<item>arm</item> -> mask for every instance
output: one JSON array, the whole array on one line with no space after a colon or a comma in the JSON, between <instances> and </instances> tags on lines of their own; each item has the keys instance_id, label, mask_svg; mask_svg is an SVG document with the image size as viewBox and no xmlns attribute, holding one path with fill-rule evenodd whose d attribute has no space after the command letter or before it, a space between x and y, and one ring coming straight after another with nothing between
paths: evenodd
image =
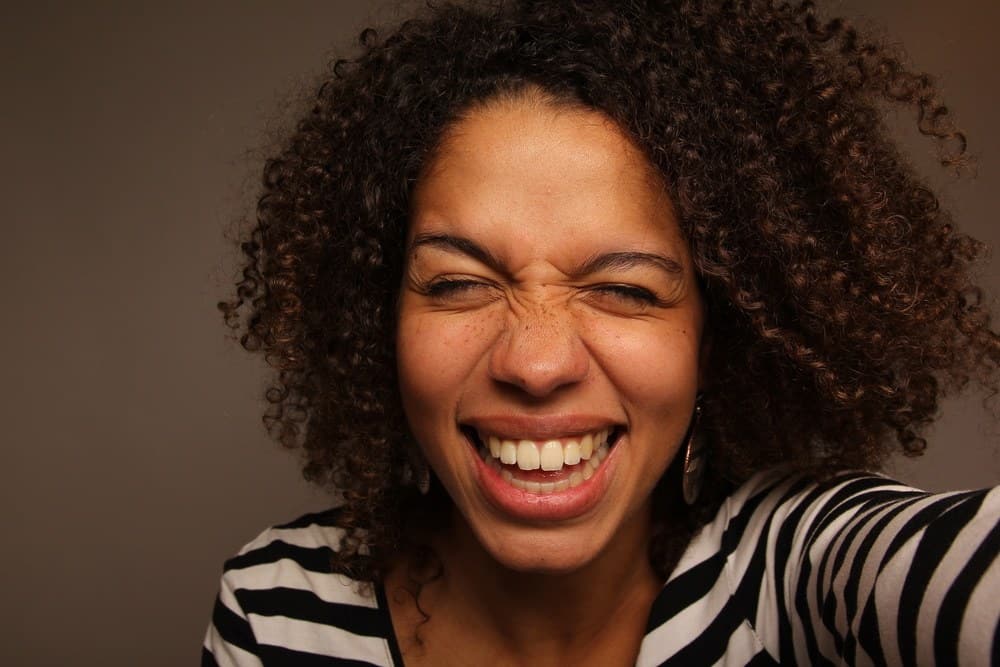
<instances>
[{"instance_id":1,"label":"arm","mask_svg":"<svg viewBox=\"0 0 1000 667\"><path fill-rule=\"evenodd\" d=\"M1000 565L996 559L1000 543L1000 490L936 494L922 493L880 478L853 477L822 485L802 495L798 502L781 506L776 512L770 558L781 594L777 596L778 650L781 659L816 664L828 661L869 664L957 664L986 665L995 660L1000 609Z\"/></svg>"},{"instance_id":2,"label":"arm","mask_svg":"<svg viewBox=\"0 0 1000 667\"><path fill-rule=\"evenodd\" d=\"M258 656L258 646L251 627L235 595L230 579L223 575L219 594L214 605L211 623L207 631L202 650L202 667L255 667L263 664Z\"/></svg>"}]
</instances>

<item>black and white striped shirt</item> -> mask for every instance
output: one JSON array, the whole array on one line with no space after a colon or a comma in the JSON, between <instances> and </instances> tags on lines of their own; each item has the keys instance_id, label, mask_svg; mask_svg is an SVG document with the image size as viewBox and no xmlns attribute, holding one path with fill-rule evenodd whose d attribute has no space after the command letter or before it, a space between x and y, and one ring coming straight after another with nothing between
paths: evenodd
<instances>
[{"instance_id":1,"label":"black and white striped shirt","mask_svg":"<svg viewBox=\"0 0 1000 667\"><path fill-rule=\"evenodd\" d=\"M652 606L637 665L895 664L1000 665L1000 490L929 494L871 475L847 475L819 484L771 473L755 476L725 501L716 518L695 537ZM203 651L203 665L287 665L402 666L382 589L366 594L365 586L330 571L330 554L339 542L335 509L267 530L227 563Z\"/></svg>"}]
</instances>

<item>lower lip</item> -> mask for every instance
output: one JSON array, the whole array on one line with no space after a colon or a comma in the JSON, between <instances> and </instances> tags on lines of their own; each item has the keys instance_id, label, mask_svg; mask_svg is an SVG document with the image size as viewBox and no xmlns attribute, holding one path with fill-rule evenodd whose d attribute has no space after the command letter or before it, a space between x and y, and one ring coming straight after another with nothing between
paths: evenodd
<instances>
[{"instance_id":1,"label":"lower lip","mask_svg":"<svg viewBox=\"0 0 1000 667\"><path fill-rule=\"evenodd\" d=\"M610 450L607 457L595 471L591 478L574 487L544 495L531 493L513 486L501 478L499 472L486 464L477 454L473 446L468 449L475 464L475 468L480 487L489 502L504 513L523 520L542 521L565 521L582 516L598 504L606 492L617 458L616 453L622 443L623 434Z\"/></svg>"}]
</instances>

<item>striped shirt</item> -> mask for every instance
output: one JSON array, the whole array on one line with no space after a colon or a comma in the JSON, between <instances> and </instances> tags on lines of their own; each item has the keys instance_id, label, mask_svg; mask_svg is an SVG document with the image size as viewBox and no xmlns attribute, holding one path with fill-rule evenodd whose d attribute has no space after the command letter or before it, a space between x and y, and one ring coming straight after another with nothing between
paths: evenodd
<instances>
[{"instance_id":1,"label":"striped shirt","mask_svg":"<svg viewBox=\"0 0 1000 667\"><path fill-rule=\"evenodd\" d=\"M876 476L851 474L818 484L772 472L752 478L724 502L715 519L696 535L653 604L636 665L671 665L876 664L1000 665L1000 490L928 494ZM389 616L384 591L330 572L330 556L341 536L334 509L267 530L227 563L202 654L202 665L281 665L402 666Z\"/></svg>"}]
</instances>

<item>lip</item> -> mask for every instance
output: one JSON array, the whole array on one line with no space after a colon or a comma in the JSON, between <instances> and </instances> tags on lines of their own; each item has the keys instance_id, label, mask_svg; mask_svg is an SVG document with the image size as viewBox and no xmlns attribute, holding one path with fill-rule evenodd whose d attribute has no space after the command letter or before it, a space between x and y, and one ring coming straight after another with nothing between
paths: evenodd
<instances>
[{"instance_id":1,"label":"lip","mask_svg":"<svg viewBox=\"0 0 1000 667\"><path fill-rule=\"evenodd\" d=\"M484 463L471 443L466 452L474 467L476 479L487 502L503 514L519 520L541 522L567 521L582 516L599 504L606 493L617 464L619 443L610 450L607 457L596 470L591 478L574 487L544 495L532 493L515 487L502 479L497 471ZM623 434L620 439L625 438L628 434ZM564 428L560 433L567 433Z\"/></svg>"},{"instance_id":2,"label":"lip","mask_svg":"<svg viewBox=\"0 0 1000 667\"><path fill-rule=\"evenodd\" d=\"M622 426L620 422L605 417L581 414L563 414L547 416L514 415L477 416L459 421L459 425L473 428L482 433L487 433L508 439L526 439L538 441L547 439L580 436L607 428Z\"/></svg>"}]
</instances>

